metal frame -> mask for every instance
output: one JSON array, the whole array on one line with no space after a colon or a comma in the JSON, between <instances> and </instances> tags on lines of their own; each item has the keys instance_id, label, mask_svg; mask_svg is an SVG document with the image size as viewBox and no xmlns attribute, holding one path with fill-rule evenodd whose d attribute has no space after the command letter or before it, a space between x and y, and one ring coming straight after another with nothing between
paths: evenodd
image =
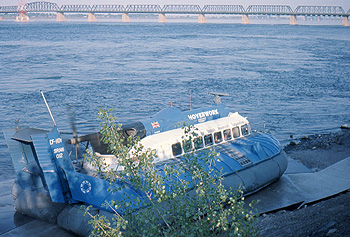
<instances>
[{"instance_id":1,"label":"metal frame","mask_svg":"<svg viewBox=\"0 0 350 237\"><path fill-rule=\"evenodd\" d=\"M93 13L147 13L180 14L242 14L249 15L253 14L264 15L293 15L316 16L350 16L350 8L347 12L340 6L299 6L293 11L291 7L286 5L251 5L245 10L242 5L206 5L202 8L198 5L165 5L162 7L159 5L128 5L125 7L121 5L65 5L59 6L55 3L39 1L38 2L26 3L23 9L28 12L60 12ZM18 6L0 6L0 13L18 13Z\"/></svg>"}]
</instances>

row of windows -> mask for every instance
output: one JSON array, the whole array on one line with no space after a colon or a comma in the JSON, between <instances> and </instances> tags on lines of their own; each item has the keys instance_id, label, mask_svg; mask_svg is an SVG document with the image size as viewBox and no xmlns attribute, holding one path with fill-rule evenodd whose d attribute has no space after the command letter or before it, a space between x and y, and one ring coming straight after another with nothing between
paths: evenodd
<instances>
[{"instance_id":1,"label":"row of windows","mask_svg":"<svg viewBox=\"0 0 350 237\"><path fill-rule=\"evenodd\" d=\"M183 141L183 147L182 147L180 142L178 142L172 145L172 152L174 156L176 156L180 155L184 152L185 153L192 151L194 146L195 150L214 145L220 143L224 141L228 141L241 136L241 135L244 136L249 134L249 126L250 125L246 124L241 126L240 130L239 127L235 127L231 129L230 128L225 130L216 132L212 134L208 134L203 136L204 137L197 137L193 139L193 145L191 141L187 140L188 141Z\"/></svg>"}]
</instances>

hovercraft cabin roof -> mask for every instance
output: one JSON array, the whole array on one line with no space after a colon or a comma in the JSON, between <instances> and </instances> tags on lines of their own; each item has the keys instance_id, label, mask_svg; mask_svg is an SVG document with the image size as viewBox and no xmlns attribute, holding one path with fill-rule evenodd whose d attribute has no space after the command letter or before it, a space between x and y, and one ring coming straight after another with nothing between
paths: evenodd
<instances>
[{"instance_id":1,"label":"hovercraft cabin roof","mask_svg":"<svg viewBox=\"0 0 350 237\"><path fill-rule=\"evenodd\" d=\"M162 110L157 113L153 116L147 119L141 120L145 127L147 132L147 136L153 134L170 130L182 127L184 123L193 124L193 125L204 122L214 120L220 118L227 117L230 111L224 104L218 104L213 106L191 110L186 111L182 111L177 108L173 107L169 107Z\"/></svg>"}]
</instances>

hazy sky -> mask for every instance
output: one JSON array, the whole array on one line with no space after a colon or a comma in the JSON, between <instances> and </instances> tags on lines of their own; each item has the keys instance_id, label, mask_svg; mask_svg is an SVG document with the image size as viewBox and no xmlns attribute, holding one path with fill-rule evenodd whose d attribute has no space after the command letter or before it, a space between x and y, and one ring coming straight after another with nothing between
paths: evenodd
<instances>
[{"instance_id":1,"label":"hazy sky","mask_svg":"<svg viewBox=\"0 0 350 237\"><path fill-rule=\"evenodd\" d=\"M323 6L342 6L345 11L349 11L347 10L350 9L350 0L39 0L42 1L57 3L58 5L62 5L69 4L67 5L82 4L90 5L99 4L119 4L125 6L131 4L156 4L161 5L182 4L207 5L242 5L246 8L250 5L289 5L294 9L298 6L304 5ZM19 0L0 0L0 6L12 5L18 5ZM26 3L37 2L30 0L24 0Z\"/></svg>"}]
</instances>

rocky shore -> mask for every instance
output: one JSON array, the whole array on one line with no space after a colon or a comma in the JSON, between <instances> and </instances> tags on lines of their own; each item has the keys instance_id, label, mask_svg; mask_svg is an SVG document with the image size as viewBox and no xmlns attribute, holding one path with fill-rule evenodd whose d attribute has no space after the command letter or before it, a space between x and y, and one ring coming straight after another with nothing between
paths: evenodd
<instances>
[{"instance_id":1,"label":"rocky shore","mask_svg":"<svg viewBox=\"0 0 350 237\"><path fill-rule=\"evenodd\" d=\"M257 224L260 230L260 236L350 236L350 190L331 197L293 210L282 210L272 213L264 214L258 218ZM339 132L330 134L323 134L304 137L300 139L292 140L285 148L286 153L292 158L300 162L313 171L316 172L336 163L341 160L350 157L350 129L344 129Z\"/></svg>"}]
</instances>

